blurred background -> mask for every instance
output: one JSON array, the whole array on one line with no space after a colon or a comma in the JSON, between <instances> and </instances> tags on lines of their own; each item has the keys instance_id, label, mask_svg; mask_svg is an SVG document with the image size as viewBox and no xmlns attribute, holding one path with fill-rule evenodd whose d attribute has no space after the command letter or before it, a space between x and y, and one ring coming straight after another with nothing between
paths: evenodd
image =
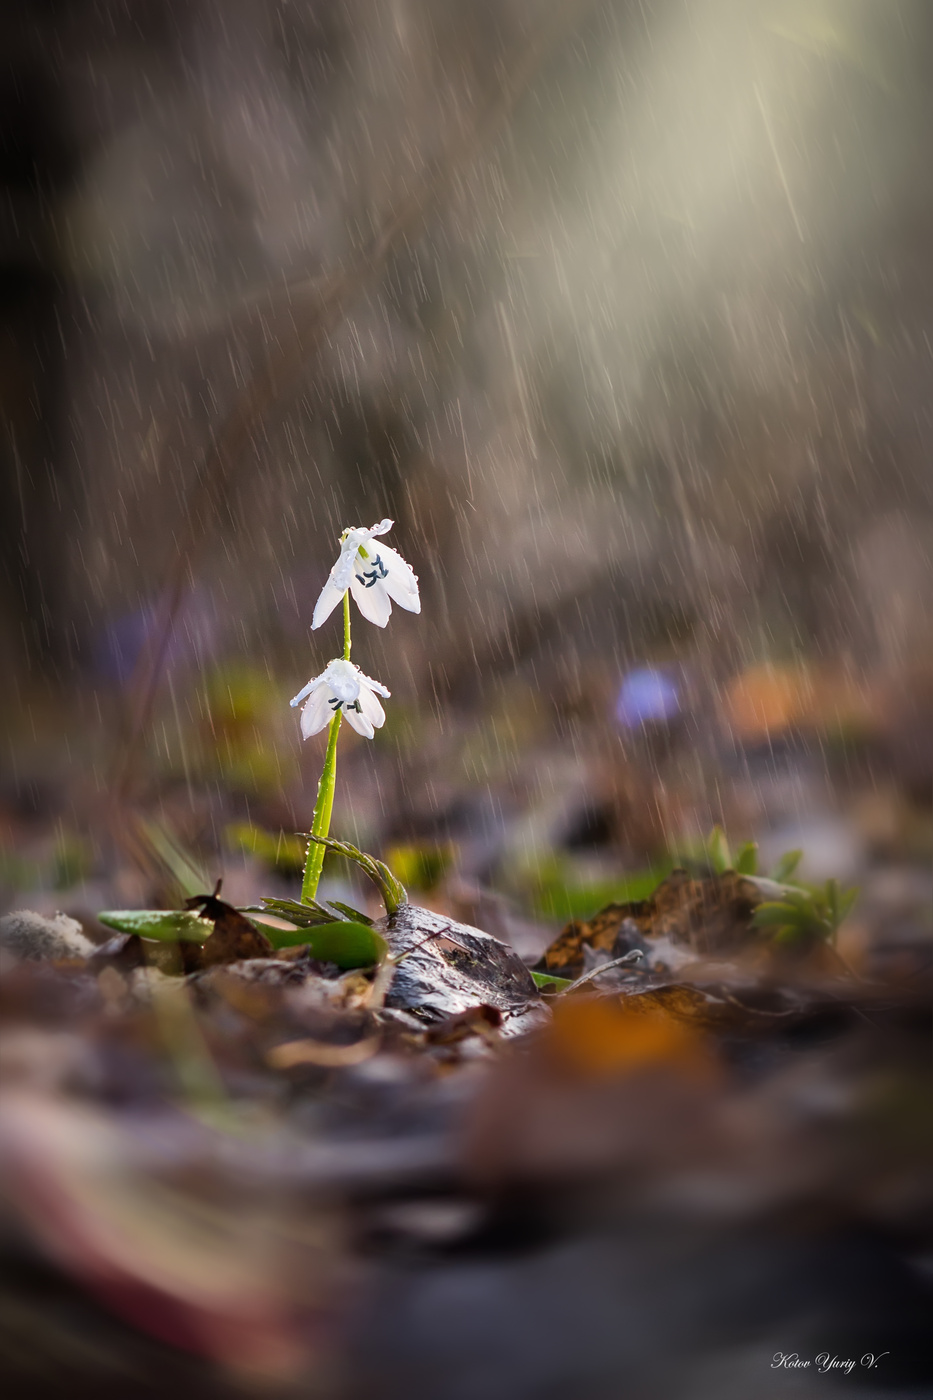
<instances>
[{"instance_id":1,"label":"blurred background","mask_svg":"<svg viewBox=\"0 0 933 1400\"><path fill-rule=\"evenodd\" d=\"M26 0L0 7L0 909L70 914L99 945L101 911L175 906L222 879L231 904L297 894L326 735L302 743L290 699L340 648L339 614L312 634L310 616L345 527L394 519L390 541L421 577L422 616L396 611L385 631L355 622L353 659L393 692L374 742L342 729L332 832L389 861L417 903L505 938L531 962L569 920L650 893L680 859L731 889L714 852L757 841L762 874L799 849L801 880L860 893L825 957L767 961L745 922L687 974L674 936L648 972L616 968L616 992L529 1003L548 1024L511 1049L477 1008L434 1025L382 1004L384 974L299 959L242 959L180 979L127 939L92 950L68 918L6 920L0 986L4 1128L0 1158L0 1362L12 1400L270 1396L352 1400L617 1400L824 1400L836 1382L816 1358L850 1358L849 1392L912 1400L930 1394L929 974L933 934L933 5L919 0ZM326 863L321 895L380 913L344 861ZM57 963L35 948L35 929L71 939ZM813 1358L799 1375L771 1358Z\"/></svg>"},{"instance_id":2,"label":"blurred background","mask_svg":"<svg viewBox=\"0 0 933 1400\"><path fill-rule=\"evenodd\" d=\"M802 846L805 876L860 884L849 949L884 936L891 960L930 936L933 823L933 10L919 0L371 0L43 0L3 12L0 158L0 620L5 728L0 804L2 903L77 915L93 935L100 908L178 904L186 869L238 902L296 889L325 737L302 744L288 699L337 652L338 621L312 634L309 617L344 527L393 517L392 542L420 574L424 613L356 630L354 659L393 690L387 725L372 744L343 733L333 831L387 858L425 901L537 949L563 920L643 885L720 821L735 839L758 839L764 860ZM348 877L328 867L331 893Z\"/></svg>"}]
</instances>

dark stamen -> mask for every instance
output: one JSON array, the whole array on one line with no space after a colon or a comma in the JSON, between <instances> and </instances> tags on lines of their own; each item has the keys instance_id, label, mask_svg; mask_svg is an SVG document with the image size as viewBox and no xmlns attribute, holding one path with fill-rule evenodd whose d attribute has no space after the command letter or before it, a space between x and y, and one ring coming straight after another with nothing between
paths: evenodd
<instances>
[{"instance_id":1,"label":"dark stamen","mask_svg":"<svg viewBox=\"0 0 933 1400\"><path fill-rule=\"evenodd\" d=\"M362 574L356 574L357 580L365 587L369 588L375 585L379 581L387 577L388 571L380 556L376 555L373 561L374 566L372 570L364 570Z\"/></svg>"}]
</instances>

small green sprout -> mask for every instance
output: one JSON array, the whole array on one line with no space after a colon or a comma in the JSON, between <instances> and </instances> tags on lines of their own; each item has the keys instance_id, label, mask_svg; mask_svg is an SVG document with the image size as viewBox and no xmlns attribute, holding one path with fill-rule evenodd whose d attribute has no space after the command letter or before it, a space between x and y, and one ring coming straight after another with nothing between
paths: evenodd
<instances>
[{"instance_id":1,"label":"small green sprout","mask_svg":"<svg viewBox=\"0 0 933 1400\"><path fill-rule=\"evenodd\" d=\"M803 857L804 852L800 849L794 849L783 854L779 859L770 877L777 883L784 883L789 882Z\"/></svg>"},{"instance_id":2,"label":"small green sprout","mask_svg":"<svg viewBox=\"0 0 933 1400\"><path fill-rule=\"evenodd\" d=\"M730 848L722 826L716 825L712 830L706 844L706 853L712 869L718 876L734 868Z\"/></svg>"},{"instance_id":3,"label":"small green sprout","mask_svg":"<svg viewBox=\"0 0 933 1400\"><path fill-rule=\"evenodd\" d=\"M758 865L758 847L756 842L747 842L738 848L735 859L734 868L737 874L752 876L757 875Z\"/></svg>"},{"instance_id":4,"label":"small green sprout","mask_svg":"<svg viewBox=\"0 0 933 1400\"><path fill-rule=\"evenodd\" d=\"M782 854L769 877L770 884L781 886L781 897L758 905L752 920L752 928L771 930L774 943L800 946L821 941L834 941L838 929L851 910L858 896L858 889L841 891L837 880L830 879L821 887L791 880L805 853L801 849L795 849ZM754 878L758 872L758 848L755 842L746 842L732 855L724 829L716 825L705 842L704 855L709 866L718 876L732 870L739 874Z\"/></svg>"},{"instance_id":5,"label":"small green sprout","mask_svg":"<svg viewBox=\"0 0 933 1400\"><path fill-rule=\"evenodd\" d=\"M758 876L758 844L750 840L740 845L733 856L726 834L721 826L715 825L702 848L702 856L714 873L720 875L730 871L749 876ZM788 882L802 860L804 853L800 848L783 853L768 878L774 882L782 884Z\"/></svg>"},{"instance_id":6,"label":"small green sprout","mask_svg":"<svg viewBox=\"0 0 933 1400\"><path fill-rule=\"evenodd\" d=\"M857 887L841 892L837 879L830 878L822 887L785 886L781 900L765 902L757 907L752 919L752 928L769 930L775 944L801 947L821 942L834 943L838 929L853 907L858 895Z\"/></svg>"},{"instance_id":7,"label":"small green sprout","mask_svg":"<svg viewBox=\"0 0 933 1400\"><path fill-rule=\"evenodd\" d=\"M744 875L756 875L758 862L758 848L755 842L745 842L733 853L724 830L720 825L715 825L706 839L696 848L686 851L675 859L683 862L686 867L698 873L711 873L722 876L729 871Z\"/></svg>"}]
</instances>

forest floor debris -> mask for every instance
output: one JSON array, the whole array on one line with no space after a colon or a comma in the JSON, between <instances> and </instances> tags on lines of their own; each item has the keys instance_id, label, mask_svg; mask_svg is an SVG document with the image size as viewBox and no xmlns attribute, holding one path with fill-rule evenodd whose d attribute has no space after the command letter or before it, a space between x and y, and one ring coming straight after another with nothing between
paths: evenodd
<instances>
[{"instance_id":1,"label":"forest floor debris","mask_svg":"<svg viewBox=\"0 0 933 1400\"><path fill-rule=\"evenodd\" d=\"M674 873L647 899L568 924L541 959L553 980L541 990L521 960L487 933L408 904L378 923L391 963L343 970L300 945L268 950L251 920L212 894L199 903L215 926L203 944L154 945L134 932L62 959L35 920L37 957L21 946L23 915L2 922L17 950L0 978L8 1286L40 1336L61 1324L29 1287L30 1270L49 1271L105 1331L125 1378L157 1358L153 1375L176 1375L179 1394L231 1394L246 1378L269 1394L456 1399L485 1375L480 1358L495 1349L503 1397L602 1397L623 1381L680 1400L704 1368L735 1369L757 1394L776 1395L768 1348L823 1345L890 1354L878 1371L851 1378L874 1395L917 1393L931 1378L924 1317L931 1198L927 1103L930 988L923 976L864 980L815 949L779 956L751 921L767 890L743 875ZM67 1346L38 1394L108 1380L104 1362ZM562 996L554 979L635 951L642 956ZM460 1300L438 1332L429 1325L438 1296ZM4 1342L14 1381L32 1373ZM220 933L224 957L202 956Z\"/></svg>"}]
</instances>

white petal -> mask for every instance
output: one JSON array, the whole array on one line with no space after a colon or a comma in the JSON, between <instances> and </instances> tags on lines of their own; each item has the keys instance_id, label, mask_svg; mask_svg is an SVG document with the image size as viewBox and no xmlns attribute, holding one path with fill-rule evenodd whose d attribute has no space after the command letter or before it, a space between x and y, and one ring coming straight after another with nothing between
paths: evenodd
<instances>
[{"instance_id":1,"label":"white petal","mask_svg":"<svg viewBox=\"0 0 933 1400\"><path fill-rule=\"evenodd\" d=\"M390 698L391 693L385 686L360 672L359 678L361 683L361 688L366 687L386 698Z\"/></svg>"},{"instance_id":2,"label":"white petal","mask_svg":"<svg viewBox=\"0 0 933 1400\"><path fill-rule=\"evenodd\" d=\"M365 684L361 688L358 702L365 718L375 728L380 728L385 722L385 712L378 698Z\"/></svg>"},{"instance_id":3,"label":"white petal","mask_svg":"<svg viewBox=\"0 0 933 1400\"><path fill-rule=\"evenodd\" d=\"M359 695L361 675L359 668L349 661L342 659L337 659L330 662L324 674L327 683L333 694L346 703L354 703Z\"/></svg>"},{"instance_id":4,"label":"white petal","mask_svg":"<svg viewBox=\"0 0 933 1400\"><path fill-rule=\"evenodd\" d=\"M350 592L362 615L371 622L380 627L385 627L391 613L391 602L382 581L378 581L374 586L366 587L354 576L350 586Z\"/></svg>"},{"instance_id":5,"label":"white petal","mask_svg":"<svg viewBox=\"0 0 933 1400\"><path fill-rule=\"evenodd\" d=\"M369 739L374 738L374 729L372 724L362 712L354 708L345 708L344 714L347 721L360 734Z\"/></svg>"},{"instance_id":6,"label":"white petal","mask_svg":"<svg viewBox=\"0 0 933 1400\"><path fill-rule=\"evenodd\" d=\"M348 587L353 574L358 565L359 546L367 541L357 538L366 532L354 531L344 543L341 553L331 572L330 579L344 593Z\"/></svg>"},{"instance_id":7,"label":"white petal","mask_svg":"<svg viewBox=\"0 0 933 1400\"><path fill-rule=\"evenodd\" d=\"M393 576L411 592L418 593L418 579L411 567L395 549L381 543L378 548L378 552L390 574Z\"/></svg>"},{"instance_id":8,"label":"white petal","mask_svg":"<svg viewBox=\"0 0 933 1400\"><path fill-rule=\"evenodd\" d=\"M379 556L388 572L384 582L384 586L392 599L405 609L418 614L421 608L417 577L397 552L385 546L380 546Z\"/></svg>"},{"instance_id":9,"label":"white petal","mask_svg":"<svg viewBox=\"0 0 933 1400\"><path fill-rule=\"evenodd\" d=\"M312 631L320 626L327 618L342 599L350 584L354 571L359 566L358 554L360 545L366 543L370 537L370 532L362 527L345 531L341 541L340 553L330 573L315 607L312 622Z\"/></svg>"},{"instance_id":10,"label":"white petal","mask_svg":"<svg viewBox=\"0 0 933 1400\"><path fill-rule=\"evenodd\" d=\"M314 608L311 627L313 631L321 626L327 619L342 599L346 590L346 585L342 588L337 585L334 580L335 567L323 588Z\"/></svg>"},{"instance_id":11,"label":"white petal","mask_svg":"<svg viewBox=\"0 0 933 1400\"><path fill-rule=\"evenodd\" d=\"M290 702L290 706L294 707L301 703L316 687L324 682L325 678L325 672L308 682Z\"/></svg>"},{"instance_id":12,"label":"white petal","mask_svg":"<svg viewBox=\"0 0 933 1400\"><path fill-rule=\"evenodd\" d=\"M386 518L371 527L368 533L371 537L383 535L393 528L394 521Z\"/></svg>"},{"instance_id":13,"label":"white petal","mask_svg":"<svg viewBox=\"0 0 933 1400\"><path fill-rule=\"evenodd\" d=\"M306 739L319 732L326 726L333 717L334 712L329 702L331 698L331 692L328 686L320 686L309 698L302 711L300 724L302 736Z\"/></svg>"}]
</instances>

